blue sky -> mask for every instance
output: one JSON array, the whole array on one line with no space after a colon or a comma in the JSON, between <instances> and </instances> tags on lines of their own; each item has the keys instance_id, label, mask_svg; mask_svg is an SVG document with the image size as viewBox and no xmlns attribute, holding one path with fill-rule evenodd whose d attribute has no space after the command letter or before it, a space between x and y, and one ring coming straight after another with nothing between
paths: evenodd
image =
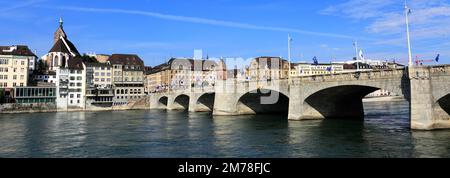
<instances>
[{"instance_id":1,"label":"blue sky","mask_svg":"<svg viewBox=\"0 0 450 178\"><path fill-rule=\"evenodd\" d=\"M194 49L201 49L211 57L226 57L287 56L287 34L291 32L293 39L293 61L310 61L316 55L321 62L328 62L334 60L348 60L354 56L353 40L357 40L367 58L389 60L395 58L399 61L407 60L404 18L403 14L404 0L338 0L322 1L276 0L138 0L133 1L113 0L85 0L71 1L49 0L0 0L0 19L2 23L0 30L0 45L26 44L37 51L38 56L44 55L52 46L53 33L57 29L59 16L63 16L65 30L71 40L82 53L93 52L100 54L123 53L134 53L140 55L147 65L153 66L164 62L171 57L192 57ZM445 0L409 0L409 4L413 12L411 16L412 44L414 56L418 56L424 59L434 59L437 54L441 54L442 63L450 63L450 2Z\"/></svg>"}]
</instances>

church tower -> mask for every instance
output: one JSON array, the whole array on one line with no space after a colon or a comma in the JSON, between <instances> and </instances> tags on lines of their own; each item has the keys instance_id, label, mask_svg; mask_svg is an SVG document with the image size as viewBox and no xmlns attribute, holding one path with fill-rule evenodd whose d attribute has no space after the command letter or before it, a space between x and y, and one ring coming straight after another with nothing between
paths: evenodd
<instances>
[{"instance_id":1,"label":"church tower","mask_svg":"<svg viewBox=\"0 0 450 178\"><path fill-rule=\"evenodd\" d=\"M47 63L48 71L55 71L59 68L67 68L69 63L69 60L75 57L80 55L80 54L73 43L68 39L66 34L63 28L63 20L61 17L59 20L59 26L55 33L54 34L54 41L53 46L50 50L46 55L42 57L42 61L43 60Z\"/></svg>"},{"instance_id":2,"label":"church tower","mask_svg":"<svg viewBox=\"0 0 450 178\"><path fill-rule=\"evenodd\" d=\"M57 30L54 34L54 45L61 37L63 38L67 38L66 34L63 29L63 21L62 17L60 17L59 22L59 28Z\"/></svg>"}]
</instances>

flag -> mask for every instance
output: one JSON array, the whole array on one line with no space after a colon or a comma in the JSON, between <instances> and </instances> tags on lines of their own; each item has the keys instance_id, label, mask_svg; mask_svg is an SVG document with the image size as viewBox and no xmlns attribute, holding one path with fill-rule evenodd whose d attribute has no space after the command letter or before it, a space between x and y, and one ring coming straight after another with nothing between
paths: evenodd
<instances>
[{"instance_id":1,"label":"flag","mask_svg":"<svg viewBox=\"0 0 450 178\"><path fill-rule=\"evenodd\" d=\"M435 62L439 62L440 58L440 54L438 54L435 60L437 61Z\"/></svg>"},{"instance_id":2,"label":"flag","mask_svg":"<svg viewBox=\"0 0 450 178\"><path fill-rule=\"evenodd\" d=\"M288 41L291 42L293 41L293 39L289 33L288 35Z\"/></svg>"},{"instance_id":3,"label":"flag","mask_svg":"<svg viewBox=\"0 0 450 178\"><path fill-rule=\"evenodd\" d=\"M361 49L359 52L359 56L361 60L365 60L363 53L363 51Z\"/></svg>"},{"instance_id":4,"label":"flag","mask_svg":"<svg viewBox=\"0 0 450 178\"><path fill-rule=\"evenodd\" d=\"M325 69L329 72L333 71L332 70L332 67L328 67Z\"/></svg>"},{"instance_id":5,"label":"flag","mask_svg":"<svg viewBox=\"0 0 450 178\"><path fill-rule=\"evenodd\" d=\"M314 65L318 65L319 64L316 56L314 56L313 61Z\"/></svg>"}]
</instances>

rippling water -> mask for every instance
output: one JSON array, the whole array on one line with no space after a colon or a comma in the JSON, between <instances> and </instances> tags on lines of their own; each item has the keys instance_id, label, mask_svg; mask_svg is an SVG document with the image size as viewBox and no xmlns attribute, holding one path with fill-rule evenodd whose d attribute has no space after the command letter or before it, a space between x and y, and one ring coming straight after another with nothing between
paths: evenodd
<instances>
[{"instance_id":1,"label":"rippling water","mask_svg":"<svg viewBox=\"0 0 450 178\"><path fill-rule=\"evenodd\" d=\"M242 116L232 117L214 117L207 113L167 112L163 111L128 111L106 112L50 113L8 115L0 114L0 157L156 157L160 158L175 157L242 157L246 158L273 157L285 157L289 158L306 157L450 157L450 131L436 131L432 132L410 131L408 117L408 102L402 102L383 102L365 103L366 115L365 121L335 120L313 121L287 121L286 116L274 115Z\"/></svg>"}]
</instances>

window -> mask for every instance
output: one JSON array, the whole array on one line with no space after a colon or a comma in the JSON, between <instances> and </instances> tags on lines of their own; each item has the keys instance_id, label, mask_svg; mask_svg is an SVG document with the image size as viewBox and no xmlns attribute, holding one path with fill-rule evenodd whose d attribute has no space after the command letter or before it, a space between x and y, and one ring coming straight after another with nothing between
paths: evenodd
<instances>
[{"instance_id":1,"label":"window","mask_svg":"<svg viewBox=\"0 0 450 178\"><path fill-rule=\"evenodd\" d=\"M95 82L99 82L99 78L95 78Z\"/></svg>"},{"instance_id":2,"label":"window","mask_svg":"<svg viewBox=\"0 0 450 178\"><path fill-rule=\"evenodd\" d=\"M15 81L13 84L13 87L16 87L17 85Z\"/></svg>"},{"instance_id":3,"label":"window","mask_svg":"<svg viewBox=\"0 0 450 178\"><path fill-rule=\"evenodd\" d=\"M25 65L25 61L21 61L21 65Z\"/></svg>"},{"instance_id":4,"label":"window","mask_svg":"<svg viewBox=\"0 0 450 178\"><path fill-rule=\"evenodd\" d=\"M77 86L80 87L82 86L82 83L77 83Z\"/></svg>"},{"instance_id":5,"label":"window","mask_svg":"<svg viewBox=\"0 0 450 178\"><path fill-rule=\"evenodd\" d=\"M103 78L101 78L101 82L105 82L105 79Z\"/></svg>"},{"instance_id":6,"label":"window","mask_svg":"<svg viewBox=\"0 0 450 178\"><path fill-rule=\"evenodd\" d=\"M7 59L0 59L0 64L8 64L9 62L9 60Z\"/></svg>"},{"instance_id":7,"label":"window","mask_svg":"<svg viewBox=\"0 0 450 178\"><path fill-rule=\"evenodd\" d=\"M77 94L77 98L80 98L82 96L79 94Z\"/></svg>"},{"instance_id":8,"label":"window","mask_svg":"<svg viewBox=\"0 0 450 178\"><path fill-rule=\"evenodd\" d=\"M74 75L73 77L72 75L70 78L71 81L74 81L75 79Z\"/></svg>"},{"instance_id":9,"label":"window","mask_svg":"<svg viewBox=\"0 0 450 178\"><path fill-rule=\"evenodd\" d=\"M21 75L20 78L20 80L24 80L24 75Z\"/></svg>"},{"instance_id":10,"label":"window","mask_svg":"<svg viewBox=\"0 0 450 178\"><path fill-rule=\"evenodd\" d=\"M73 104L73 100L70 100L70 104Z\"/></svg>"},{"instance_id":11,"label":"window","mask_svg":"<svg viewBox=\"0 0 450 178\"><path fill-rule=\"evenodd\" d=\"M16 80L17 79L17 75L13 75L13 80Z\"/></svg>"},{"instance_id":12,"label":"window","mask_svg":"<svg viewBox=\"0 0 450 178\"><path fill-rule=\"evenodd\" d=\"M3 75L0 75L0 80L4 79L3 78Z\"/></svg>"},{"instance_id":13,"label":"window","mask_svg":"<svg viewBox=\"0 0 450 178\"><path fill-rule=\"evenodd\" d=\"M111 82L111 79L109 78L107 78L107 82Z\"/></svg>"},{"instance_id":14,"label":"window","mask_svg":"<svg viewBox=\"0 0 450 178\"><path fill-rule=\"evenodd\" d=\"M99 76L99 72L97 72L96 71L95 76Z\"/></svg>"},{"instance_id":15,"label":"window","mask_svg":"<svg viewBox=\"0 0 450 178\"><path fill-rule=\"evenodd\" d=\"M23 87L24 85L24 83L20 83L20 87Z\"/></svg>"},{"instance_id":16,"label":"window","mask_svg":"<svg viewBox=\"0 0 450 178\"><path fill-rule=\"evenodd\" d=\"M74 96L74 94L70 94L70 98L73 98Z\"/></svg>"},{"instance_id":17,"label":"window","mask_svg":"<svg viewBox=\"0 0 450 178\"><path fill-rule=\"evenodd\" d=\"M17 72L17 68L13 68L13 72Z\"/></svg>"},{"instance_id":18,"label":"window","mask_svg":"<svg viewBox=\"0 0 450 178\"><path fill-rule=\"evenodd\" d=\"M82 80L82 77L78 76L80 77L77 77L77 80L80 81Z\"/></svg>"},{"instance_id":19,"label":"window","mask_svg":"<svg viewBox=\"0 0 450 178\"><path fill-rule=\"evenodd\" d=\"M78 105L80 102L80 100L77 100Z\"/></svg>"},{"instance_id":20,"label":"window","mask_svg":"<svg viewBox=\"0 0 450 178\"><path fill-rule=\"evenodd\" d=\"M8 79L8 75L4 75L4 79Z\"/></svg>"},{"instance_id":21,"label":"window","mask_svg":"<svg viewBox=\"0 0 450 178\"><path fill-rule=\"evenodd\" d=\"M103 72L102 71L101 76L105 76L105 73Z\"/></svg>"}]
</instances>

